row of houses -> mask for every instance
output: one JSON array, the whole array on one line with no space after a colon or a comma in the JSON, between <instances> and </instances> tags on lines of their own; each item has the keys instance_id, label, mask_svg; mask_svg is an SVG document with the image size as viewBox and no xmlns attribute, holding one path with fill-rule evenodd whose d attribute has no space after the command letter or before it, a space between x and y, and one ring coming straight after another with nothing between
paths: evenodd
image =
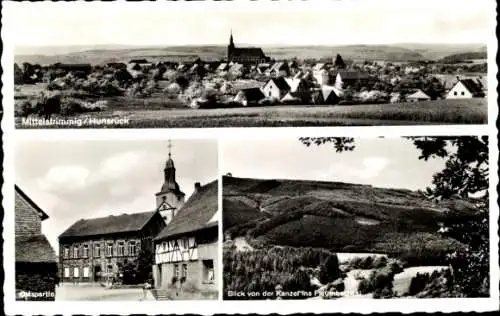
<instances>
[{"instance_id":1,"label":"row of houses","mask_svg":"<svg viewBox=\"0 0 500 316\"><path fill-rule=\"evenodd\" d=\"M261 87L250 88L239 91L234 100L245 105L256 103L263 99L269 99L276 100L283 103L294 102L298 102L320 104L336 104L342 99L344 87L358 83L365 84L371 79L369 74L360 72L350 71L341 71L337 72L334 83L330 85L323 68L313 73L300 71L292 77L286 77L280 76L271 78Z\"/></svg>"},{"instance_id":2,"label":"row of houses","mask_svg":"<svg viewBox=\"0 0 500 316\"><path fill-rule=\"evenodd\" d=\"M154 262L146 278L151 278L156 289L166 289L184 283L201 292L216 292L218 288L216 276L217 259L218 221L217 180L205 185L196 182L194 192L185 203L185 195L180 189L176 179L174 162L169 154L164 171L164 182L159 192L155 194L156 209L147 212L113 215L98 218L80 219L59 235L59 255L57 259L54 251L41 231L41 221L47 219L47 215L16 186L16 291L38 291L42 288L54 292L56 282L86 283L91 282L108 283L123 277L123 267L140 259Z\"/></svg>"},{"instance_id":3,"label":"row of houses","mask_svg":"<svg viewBox=\"0 0 500 316\"><path fill-rule=\"evenodd\" d=\"M486 96L486 92L480 80L467 78L468 79L459 79L448 89L444 98L447 99L463 99L482 98ZM431 100L431 97L421 90L419 89L412 93L405 96L405 100L409 102L427 101ZM391 103L397 103L401 101L400 93L396 92L391 93L390 100Z\"/></svg>"}]
</instances>

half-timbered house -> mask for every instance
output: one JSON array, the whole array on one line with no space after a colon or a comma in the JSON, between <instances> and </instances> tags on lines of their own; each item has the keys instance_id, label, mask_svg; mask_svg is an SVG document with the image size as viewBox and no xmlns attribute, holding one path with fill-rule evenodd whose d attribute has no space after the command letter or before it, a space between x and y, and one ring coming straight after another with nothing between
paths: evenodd
<instances>
[{"instance_id":1,"label":"half-timbered house","mask_svg":"<svg viewBox=\"0 0 500 316\"><path fill-rule=\"evenodd\" d=\"M172 220L158 235L154 240L155 248L155 263L153 267L153 275L155 288L177 288L182 286L196 289L201 292L217 292L218 287L216 278L217 262L218 221L216 216L218 208L217 192L218 188L217 180L203 186L198 183L195 184L195 191Z\"/></svg>"}]
</instances>

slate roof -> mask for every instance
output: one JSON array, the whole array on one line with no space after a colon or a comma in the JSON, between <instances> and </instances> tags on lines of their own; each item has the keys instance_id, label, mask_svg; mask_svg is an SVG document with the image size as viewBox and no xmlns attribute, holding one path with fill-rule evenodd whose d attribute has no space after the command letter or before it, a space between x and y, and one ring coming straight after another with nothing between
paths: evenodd
<instances>
[{"instance_id":1,"label":"slate roof","mask_svg":"<svg viewBox=\"0 0 500 316\"><path fill-rule=\"evenodd\" d=\"M211 221L218 209L218 181L213 181L199 188L198 191L193 194L173 218L171 222L158 234L155 240L167 239L174 236L188 233L215 226L219 223L215 221Z\"/></svg>"},{"instance_id":2,"label":"slate roof","mask_svg":"<svg viewBox=\"0 0 500 316\"><path fill-rule=\"evenodd\" d=\"M354 80L367 79L370 77L368 73L367 72L349 71L339 71L338 75L339 74L341 76L342 80Z\"/></svg>"},{"instance_id":3,"label":"slate roof","mask_svg":"<svg viewBox=\"0 0 500 316\"><path fill-rule=\"evenodd\" d=\"M481 88L474 80L470 79L463 79L458 82L461 82L469 91L470 92L475 95L477 94L481 94L482 93L482 89Z\"/></svg>"},{"instance_id":4,"label":"slate roof","mask_svg":"<svg viewBox=\"0 0 500 316\"><path fill-rule=\"evenodd\" d=\"M265 58L264 52L263 52L262 48L252 47L248 47L244 48L235 48L233 49L231 54L231 58L237 57L254 58Z\"/></svg>"},{"instance_id":5,"label":"slate roof","mask_svg":"<svg viewBox=\"0 0 500 316\"><path fill-rule=\"evenodd\" d=\"M41 234L37 235L19 236L15 236L15 252L16 262L56 262L56 255L52 247L45 236Z\"/></svg>"},{"instance_id":6,"label":"slate roof","mask_svg":"<svg viewBox=\"0 0 500 316\"><path fill-rule=\"evenodd\" d=\"M337 98L340 94L340 93L336 88L327 86L323 86L325 87L322 87L321 92L325 101L329 98L332 93L334 93L334 97L336 96Z\"/></svg>"},{"instance_id":7,"label":"slate roof","mask_svg":"<svg viewBox=\"0 0 500 316\"><path fill-rule=\"evenodd\" d=\"M146 64L149 62L145 59L133 59L128 62L130 63L145 64Z\"/></svg>"},{"instance_id":8,"label":"slate roof","mask_svg":"<svg viewBox=\"0 0 500 316\"><path fill-rule=\"evenodd\" d=\"M421 90L420 89L418 90L412 94L409 95L405 98L410 99L430 99L430 96L429 96Z\"/></svg>"},{"instance_id":9,"label":"slate roof","mask_svg":"<svg viewBox=\"0 0 500 316\"><path fill-rule=\"evenodd\" d=\"M28 195L26 195L16 184L15 186L15 191L22 196L24 200L27 202L40 214L41 218L42 221L50 217L35 203L30 199Z\"/></svg>"},{"instance_id":10,"label":"slate roof","mask_svg":"<svg viewBox=\"0 0 500 316\"><path fill-rule=\"evenodd\" d=\"M269 80L272 81L273 81L277 87L281 90L289 91L290 89L290 87L287 82L283 77L279 77L277 78L273 78Z\"/></svg>"},{"instance_id":11,"label":"slate roof","mask_svg":"<svg viewBox=\"0 0 500 316\"><path fill-rule=\"evenodd\" d=\"M286 70L287 68L287 64L284 62L276 62L270 69L270 71L275 71L273 70L277 71Z\"/></svg>"},{"instance_id":12,"label":"slate roof","mask_svg":"<svg viewBox=\"0 0 500 316\"><path fill-rule=\"evenodd\" d=\"M101 235L130 232L138 232L148 223L157 212L155 211L148 212L117 215L111 215L106 217L87 219L82 219L76 222L60 235L59 238L78 237Z\"/></svg>"}]
</instances>

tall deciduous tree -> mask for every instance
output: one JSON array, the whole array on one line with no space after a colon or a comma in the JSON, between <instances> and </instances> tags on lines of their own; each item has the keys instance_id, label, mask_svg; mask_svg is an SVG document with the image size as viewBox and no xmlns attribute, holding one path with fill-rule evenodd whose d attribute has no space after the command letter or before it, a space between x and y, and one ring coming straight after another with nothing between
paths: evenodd
<instances>
[{"instance_id":1,"label":"tall deciduous tree","mask_svg":"<svg viewBox=\"0 0 500 316\"><path fill-rule=\"evenodd\" d=\"M489 173L488 136L465 136L459 137L407 137L420 152L419 159L427 160L438 157L446 160L444 169L434 174L431 185L427 188L425 193L428 198L438 201L452 197L459 197L465 199L473 199L476 205L476 213L467 221L444 223L448 226L444 234L462 242L469 246L463 251L457 251L450 254L449 262L453 269L454 290L460 295L471 297L489 296L489 191ZM332 144L336 152L351 151L355 149L355 143L353 138L327 137L307 137L298 139L307 146Z\"/></svg>"}]
</instances>

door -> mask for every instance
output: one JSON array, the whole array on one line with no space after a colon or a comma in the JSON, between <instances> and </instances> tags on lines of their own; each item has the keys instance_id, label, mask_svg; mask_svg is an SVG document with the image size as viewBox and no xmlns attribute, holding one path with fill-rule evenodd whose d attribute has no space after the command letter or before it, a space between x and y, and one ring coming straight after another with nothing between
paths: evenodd
<instances>
[{"instance_id":1,"label":"door","mask_svg":"<svg viewBox=\"0 0 500 316\"><path fill-rule=\"evenodd\" d=\"M100 281L101 271L101 267L100 265L98 266L94 266L94 271L93 276L94 282L96 282Z\"/></svg>"},{"instance_id":2,"label":"door","mask_svg":"<svg viewBox=\"0 0 500 316\"><path fill-rule=\"evenodd\" d=\"M157 273L156 278L157 286L159 289L162 285L162 264L157 264Z\"/></svg>"}]
</instances>

